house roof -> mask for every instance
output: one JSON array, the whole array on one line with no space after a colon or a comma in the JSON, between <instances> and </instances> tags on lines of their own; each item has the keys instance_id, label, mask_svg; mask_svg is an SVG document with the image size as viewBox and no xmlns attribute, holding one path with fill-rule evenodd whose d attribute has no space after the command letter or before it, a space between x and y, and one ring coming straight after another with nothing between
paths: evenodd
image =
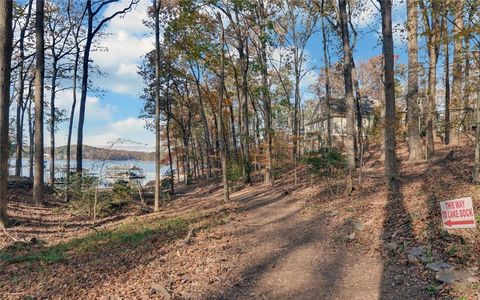
<instances>
[{"instance_id":1,"label":"house roof","mask_svg":"<svg viewBox=\"0 0 480 300\"><path fill-rule=\"evenodd\" d=\"M346 101L344 97L330 97L330 112L332 117L345 117L346 113ZM310 125L322 121L326 119L326 113L322 111L322 104L326 102L326 98L323 96L317 100L317 104L311 119L304 125ZM362 97L360 101L361 105L362 115L367 116L371 115L373 111L373 101L366 97Z\"/></svg>"}]
</instances>

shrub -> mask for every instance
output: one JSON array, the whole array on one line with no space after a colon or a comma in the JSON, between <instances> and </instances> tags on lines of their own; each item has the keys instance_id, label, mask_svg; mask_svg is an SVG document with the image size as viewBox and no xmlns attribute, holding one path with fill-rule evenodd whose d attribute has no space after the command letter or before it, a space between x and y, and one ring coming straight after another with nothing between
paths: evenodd
<instances>
[{"instance_id":1,"label":"shrub","mask_svg":"<svg viewBox=\"0 0 480 300\"><path fill-rule=\"evenodd\" d=\"M301 161L308 166L308 170L313 174L317 175L330 177L338 175L341 172L345 170L347 165L345 156L336 149L334 148L330 149L326 148L323 148L318 151L312 152L307 153Z\"/></svg>"},{"instance_id":2,"label":"shrub","mask_svg":"<svg viewBox=\"0 0 480 300\"><path fill-rule=\"evenodd\" d=\"M175 170L169 171L171 170L167 170L163 175L162 177L163 177L161 181L161 187L162 191L169 191L171 187L171 185L174 180Z\"/></svg>"},{"instance_id":3,"label":"shrub","mask_svg":"<svg viewBox=\"0 0 480 300\"><path fill-rule=\"evenodd\" d=\"M242 168L240 164L236 161L229 161L227 165L227 179L234 182L241 178L242 176Z\"/></svg>"}]
</instances>

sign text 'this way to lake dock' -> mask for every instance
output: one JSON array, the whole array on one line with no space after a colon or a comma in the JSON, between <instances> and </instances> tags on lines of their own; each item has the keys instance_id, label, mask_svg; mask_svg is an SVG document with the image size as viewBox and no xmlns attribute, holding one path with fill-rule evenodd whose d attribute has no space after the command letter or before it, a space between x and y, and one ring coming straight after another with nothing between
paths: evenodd
<instances>
[{"instance_id":1,"label":"sign text 'this way to lake dock'","mask_svg":"<svg viewBox=\"0 0 480 300\"><path fill-rule=\"evenodd\" d=\"M466 197L457 199L440 202L443 228L447 229L476 228L476 224L472 201L471 197Z\"/></svg>"}]
</instances>

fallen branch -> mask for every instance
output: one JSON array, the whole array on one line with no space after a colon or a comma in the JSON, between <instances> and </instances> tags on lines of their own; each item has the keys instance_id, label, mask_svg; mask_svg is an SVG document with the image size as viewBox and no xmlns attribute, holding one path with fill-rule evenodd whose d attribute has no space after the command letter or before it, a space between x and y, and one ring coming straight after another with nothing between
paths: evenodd
<instances>
[{"instance_id":1,"label":"fallen branch","mask_svg":"<svg viewBox=\"0 0 480 300\"><path fill-rule=\"evenodd\" d=\"M192 238L192 236L196 229L199 229L195 227L192 227L189 231L185 239L183 240L182 245L186 245L190 243Z\"/></svg>"}]
</instances>

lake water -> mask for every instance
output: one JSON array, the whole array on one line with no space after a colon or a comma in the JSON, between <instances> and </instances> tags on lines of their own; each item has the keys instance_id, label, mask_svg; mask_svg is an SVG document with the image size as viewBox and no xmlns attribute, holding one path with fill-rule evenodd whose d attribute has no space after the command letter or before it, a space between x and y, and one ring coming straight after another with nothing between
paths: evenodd
<instances>
[{"instance_id":1,"label":"lake water","mask_svg":"<svg viewBox=\"0 0 480 300\"><path fill-rule=\"evenodd\" d=\"M150 181L155 179L155 161L149 161L125 160L123 161L106 161L103 167L103 173L105 173L106 168L111 167L129 167L134 166L142 168L144 172L145 178L140 180L141 184L144 184ZM91 173L97 176L99 175L102 168L103 161L83 159L83 168L87 170ZM29 170L28 160L25 160L22 169L22 176L28 176ZM55 168L59 168L66 167L66 160L55 160ZM45 179L47 180L49 176L49 160L45 160ZM15 171L14 165L15 163L14 159L10 161L10 167L9 171L10 175L13 175ZM164 174L168 170L168 166L162 166L161 173ZM75 170L75 161L71 161L71 168ZM58 177L61 175L57 172L56 177Z\"/></svg>"}]
</instances>

